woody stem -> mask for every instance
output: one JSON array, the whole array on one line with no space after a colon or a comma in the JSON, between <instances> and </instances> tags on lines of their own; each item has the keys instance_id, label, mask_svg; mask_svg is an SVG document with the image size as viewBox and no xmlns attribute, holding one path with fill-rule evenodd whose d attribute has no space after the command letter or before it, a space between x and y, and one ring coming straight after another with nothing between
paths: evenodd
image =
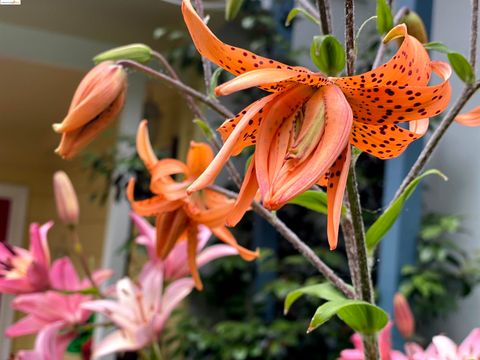
<instances>
[{"instance_id":1,"label":"woody stem","mask_svg":"<svg viewBox=\"0 0 480 360\"><path fill-rule=\"evenodd\" d=\"M321 25L321 30L324 35L330 34L332 33L331 16L329 0L317 0L317 6L318 8Z\"/></svg>"},{"instance_id":2,"label":"woody stem","mask_svg":"<svg viewBox=\"0 0 480 360\"><path fill-rule=\"evenodd\" d=\"M347 214L344 221L344 227L353 229L353 232L345 232L346 244L354 242L357 255L353 257L353 264L348 263L356 268L351 270L351 274L358 277L354 282L356 295L361 299L372 304L375 302L370 270L367 253L364 226L361 207L355 168L356 161L352 161L350 165L349 173L347 181L347 207L350 211ZM354 12L354 0L345 0L345 40L347 59L347 75L350 76L354 74L355 70L355 53ZM376 336L363 336L363 340L364 356L365 360L375 360L379 359L378 343Z\"/></svg>"}]
</instances>

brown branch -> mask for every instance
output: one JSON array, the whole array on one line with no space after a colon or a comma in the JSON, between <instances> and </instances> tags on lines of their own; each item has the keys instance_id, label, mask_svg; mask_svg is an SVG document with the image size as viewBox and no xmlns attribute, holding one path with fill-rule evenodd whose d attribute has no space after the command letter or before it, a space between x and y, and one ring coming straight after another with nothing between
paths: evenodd
<instances>
[{"instance_id":1,"label":"brown branch","mask_svg":"<svg viewBox=\"0 0 480 360\"><path fill-rule=\"evenodd\" d=\"M274 227L278 233L293 245L295 249L305 257L321 274L344 294L350 298L354 298L354 293L349 285L343 281L340 277L336 275L334 271L319 258L311 248L307 245L290 229L276 216L257 202L252 202L252 209ZM237 198L239 194L215 185L209 187L213 190L232 198Z\"/></svg>"},{"instance_id":2,"label":"brown branch","mask_svg":"<svg viewBox=\"0 0 480 360\"><path fill-rule=\"evenodd\" d=\"M321 30L324 35L331 34L332 32L332 27L331 14L329 0L317 0L317 6L320 20L321 24Z\"/></svg>"},{"instance_id":3,"label":"brown branch","mask_svg":"<svg viewBox=\"0 0 480 360\"><path fill-rule=\"evenodd\" d=\"M478 23L479 1L477 0L472 0L472 14L471 25L470 48L470 64L471 64L474 71L475 72L477 52L477 47L478 27Z\"/></svg>"},{"instance_id":4,"label":"brown branch","mask_svg":"<svg viewBox=\"0 0 480 360\"><path fill-rule=\"evenodd\" d=\"M347 56L347 73L349 76L354 74L355 70L355 44L354 21L354 0L345 0L345 44Z\"/></svg>"}]
</instances>

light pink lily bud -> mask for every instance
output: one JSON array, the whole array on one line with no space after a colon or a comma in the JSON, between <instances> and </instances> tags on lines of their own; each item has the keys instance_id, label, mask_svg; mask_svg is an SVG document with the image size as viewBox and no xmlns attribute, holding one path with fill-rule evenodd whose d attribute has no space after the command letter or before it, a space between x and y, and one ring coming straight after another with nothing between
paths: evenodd
<instances>
[{"instance_id":1,"label":"light pink lily bud","mask_svg":"<svg viewBox=\"0 0 480 360\"><path fill-rule=\"evenodd\" d=\"M122 66L116 64L111 61L105 61L94 67L83 79L80 83L73 97L68 113L61 123L52 125L55 132L62 134L61 142L55 152L63 158L68 159L72 158L76 155L102 131L112 123L118 116L124 104L126 88L126 74Z\"/></svg>"},{"instance_id":2,"label":"light pink lily bud","mask_svg":"<svg viewBox=\"0 0 480 360\"><path fill-rule=\"evenodd\" d=\"M57 211L59 217L65 225L74 225L78 224L79 214L79 208L78 199L73 186L68 176L65 172L61 171L57 171L53 177L53 185L56 203Z\"/></svg>"},{"instance_id":3,"label":"light pink lily bud","mask_svg":"<svg viewBox=\"0 0 480 360\"><path fill-rule=\"evenodd\" d=\"M404 338L409 339L413 336L415 329L415 321L412 312L408 303L404 295L400 293L396 293L394 297L394 315L395 323L397 328L400 333Z\"/></svg>"}]
</instances>

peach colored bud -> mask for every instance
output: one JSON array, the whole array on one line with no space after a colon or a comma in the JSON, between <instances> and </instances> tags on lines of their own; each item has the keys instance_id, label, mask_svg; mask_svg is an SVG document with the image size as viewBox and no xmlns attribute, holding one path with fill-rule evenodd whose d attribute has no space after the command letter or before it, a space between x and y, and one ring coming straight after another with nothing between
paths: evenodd
<instances>
[{"instance_id":1,"label":"peach colored bud","mask_svg":"<svg viewBox=\"0 0 480 360\"><path fill-rule=\"evenodd\" d=\"M106 61L96 66L83 78L76 91L73 98L67 115L60 124L53 124L54 131L63 135L59 146L55 151L63 158L68 159L72 158L88 144L102 131L116 119L120 112L124 104L126 88L126 73L122 67L110 61Z\"/></svg>"},{"instance_id":2,"label":"peach colored bud","mask_svg":"<svg viewBox=\"0 0 480 360\"><path fill-rule=\"evenodd\" d=\"M61 171L57 171L53 177L53 185L56 204L58 216L65 225L74 225L78 224L79 214L79 206L77 196L75 192L74 188L68 176L65 172Z\"/></svg>"},{"instance_id":3,"label":"peach colored bud","mask_svg":"<svg viewBox=\"0 0 480 360\"><path fill-rule=\"evenodd\" d=\"M415 323L413 315L409 305L404 295L400 293L396 293L394 297L394 314L395 324L397 328L400 333L405 339L409 339L413 336L415 329Z\"/></svg>"}]
</instances>

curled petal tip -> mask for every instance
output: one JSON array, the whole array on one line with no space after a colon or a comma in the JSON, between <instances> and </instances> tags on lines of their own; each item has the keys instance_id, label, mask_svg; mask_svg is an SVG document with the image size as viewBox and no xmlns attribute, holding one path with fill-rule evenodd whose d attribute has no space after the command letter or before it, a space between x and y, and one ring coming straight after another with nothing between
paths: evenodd
<instances>
[{"instance_id":1,"label":"curled petal tip","mask_svg":"<svg viewBox=\"0 0 480 360\"><path fill-rule=\"evenodd\" d=\"M398 25L391 29L383 39L383 43L386 44L392 40L397 38L404 37L408 35L407 26L403 23Z\"/></svg>"}]
</instances>

